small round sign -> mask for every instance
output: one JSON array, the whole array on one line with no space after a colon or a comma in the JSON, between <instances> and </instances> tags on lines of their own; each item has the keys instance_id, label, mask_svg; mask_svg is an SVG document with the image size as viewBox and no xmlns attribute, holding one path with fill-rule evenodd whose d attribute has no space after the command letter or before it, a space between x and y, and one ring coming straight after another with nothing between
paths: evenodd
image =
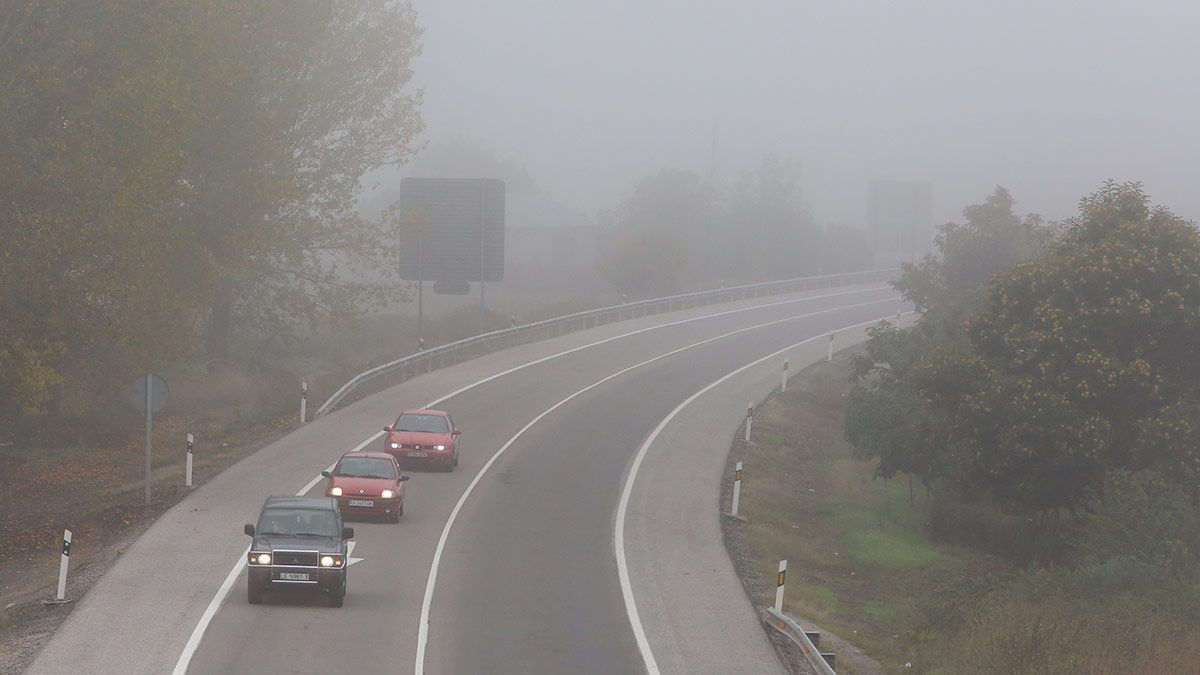
<instances>
[{"instance_id":1,"label":"small round sign","mask_svg":"<svg viewBox=\"0 0 1200 675\"><path fill-rule=\"evenodd\" d=\"M137 377L132 384L132 400L135 406L141 411L146 411L148 402L152 413L160 411L167 404L169 389L167 383L160 375L148 373Z\"/></svg>"}]
</instances>

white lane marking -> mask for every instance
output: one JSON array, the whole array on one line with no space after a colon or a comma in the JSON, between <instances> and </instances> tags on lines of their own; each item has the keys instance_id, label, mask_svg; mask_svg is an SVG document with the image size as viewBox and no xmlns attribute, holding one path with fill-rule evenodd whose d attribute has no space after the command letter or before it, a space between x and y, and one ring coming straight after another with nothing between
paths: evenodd
<instances>
[{"instance_id":1,"label":"white lane marking","mask_svg":"<svg viewBox=\"0 0 1200 675\"><path fill-rule=\"evenodd\" d=\"M233 567L206 608L200 619L189 638L173 670L173 675L184 675L197 648L206 630L219 607L227 596L242 569L250 549L248 547ZM296 496L302 496L315 486L324 477L319 474L298 492ZM373 435L349 452L357 452L381 436L384 432L380 431ZM330 465L326 470L331 471L335 465Z\"/></svg>"},{"instance_id":2,"label":"white lane marking","mask_svg":"<svg viewBox=\"0 0 1200 675\"><path fill-rule=\"evenodd\" d=\"M634 458L624 482L615 520L614 543L620 585L628 617L633 628L638 646L649 675L657 675L659 671L639 616L630 581L624 543L625 521L633 484L649 447L674 417L699 397L733 377L755 366L809 343L825 337L824 333L796 343L742 366L711 383L687 398L659 423L642 444ZM877 323L896 315L890 314L883 317L838 328L839 332Z\"/></svg>"},{"instance_id":3,"label":"white lane marking","mask_svg":"<svg viewBox=\"0 0 1200 675\"><path fill-rule=\"evenodd\" d=\"M423 406L431 408L455 396L509 374L547 361L616 340L659 329L755 310L822 299L889 290L883 285L869 288L778 301L734 309L660 324L610 337L534 360L492 375L460 388ZM181 654L173 671L173 675L183 675L217 609L228 594L242 566L245 554L234 565L230 574L215 594L192 633ZM378 431L351 451L359 451L382 436L384 432ZM318 474L296 494L303 495L324 478ZM332 470L332 465L325 470Z\"/></svg>"},{"instance_id":4,"label":"white lane marking","mask_svg":"<svg viewBox=\"0 0 1200 675\"><path fill-rule=\"evenodd\" d=\"M745 332L814 316L886 302L894 302L896 297L870 301L793 316L739 329L676 349L615 372L571 394L536 416L500 447L487 461L468 485L454 506L438 540L430 570L423 599L419 626L417 650L414 665L415 675L423 675L425 655L427 648L431 602L437 579L440 563L449 534L461 509L472 492L487 471L507 449L543 418L575 398L609 381L633 370L691 349ZM645 637L640 624L636 619L636 607L630 617L634 624L634 632L650 673L658 673L647 643L643 649Z\"/></svg>"},{"instance_id":5,"label":"white lane marking","mask_svg":"<svg viewBox=\"0 0 1200 675\"><path fill-rule=\"evenodd\" d=\"M364 558L358 557L352 557L357 543L354 539L348 542L347 559L347 567L362 561L364 560Z\"/></svg>"}]
</instances>

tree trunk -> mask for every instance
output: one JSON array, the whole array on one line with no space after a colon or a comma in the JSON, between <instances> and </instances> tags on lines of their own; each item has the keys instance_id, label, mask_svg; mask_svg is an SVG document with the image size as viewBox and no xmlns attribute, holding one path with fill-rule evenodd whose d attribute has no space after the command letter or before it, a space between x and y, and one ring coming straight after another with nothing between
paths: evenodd
<instances>
[{"instance_id":1,"label":"tree trunk","mask_svg":"<svg viewBox=\"0 0 1200 675\"><path fill-rule=\"evenodd\" d=\"M233 283L228 281L221 281L214 294L205 339L205 349L208 372L211 374L228 365L230 339L232 331L232 312L235 295L235 288Z\"/></svg>"}]
</instances>

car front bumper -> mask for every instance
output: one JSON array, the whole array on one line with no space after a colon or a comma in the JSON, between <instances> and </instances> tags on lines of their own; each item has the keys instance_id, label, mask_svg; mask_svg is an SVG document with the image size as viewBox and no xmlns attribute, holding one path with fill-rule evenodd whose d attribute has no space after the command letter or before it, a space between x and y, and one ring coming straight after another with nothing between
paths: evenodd
<instances>
[{"instance_id":1,"label":"car front bumper","mask_svg":"<svg viewBox=\"0 0 1200 675\"><path fill-rule=\"evenodd\" d=\"M324 568L252 565L248 567L248 583L264 589L276 589L319 590L325 592L338 592L345 586L346 565L339 568ZM297 575L302 575L307 578L301 579Z\"/></svg>"},{"instance_id":2,"label":"car front bumper","mask_svg":"<svg viewBox=\"0 0 1200 675\"><path fill-rule=\"evenodd\" d=\"M383 499L378 497L354 496L336 497L339 509L344 516L387 516L397 513L402 502L402 498ZM371 502L370 506L361 505L361 502ZM351 500L360 504L350 505Z\"/></svg>"}]
</instances>

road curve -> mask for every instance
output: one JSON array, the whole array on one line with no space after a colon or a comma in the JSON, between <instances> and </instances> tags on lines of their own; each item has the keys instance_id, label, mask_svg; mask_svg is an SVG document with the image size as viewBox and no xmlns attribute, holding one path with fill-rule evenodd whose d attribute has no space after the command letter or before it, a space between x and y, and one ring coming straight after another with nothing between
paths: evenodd
<instances>
[{"instance_id":1,"label":"road curve","mask_svg":"<svg viewBox=\"0 0 1200 675\"><path fill-rule=\"evenodd\" d=\"M513 672L643 672L644 666L624 606L613 553L613 513L630 460L646 435L678 403L713 380L758 357L808 337L894 312L899 304L891 290L876 286L829 290L710 307L619 323L501 352L419 377L308 425L232 467L171 510L139 540L89 594L34 663L31 672L165 672L182 663L192 672L315 672L326 670L413 672L433 551L445 531L445 545L428 607L428 638L422 663L432 673ZM340 454L369 440L399 407L427 403L497 373L507 373L441 401L464 429L464 459L453 474L418 473L409 484L409 502L401 525L359 523L346 607L335 611L303 597L279 598L264 607L245 604L244 575L234 575L228 598L213 597L246 545L239 525L252 519L265 494L293 494ZM507 443L507 449L479 479L450 531L444 525L462 494L486 462ZM182 662L179 658L208 606L213 618ZM530 420L562 403L519 436Z\"/></svg>"}]
</instances>

